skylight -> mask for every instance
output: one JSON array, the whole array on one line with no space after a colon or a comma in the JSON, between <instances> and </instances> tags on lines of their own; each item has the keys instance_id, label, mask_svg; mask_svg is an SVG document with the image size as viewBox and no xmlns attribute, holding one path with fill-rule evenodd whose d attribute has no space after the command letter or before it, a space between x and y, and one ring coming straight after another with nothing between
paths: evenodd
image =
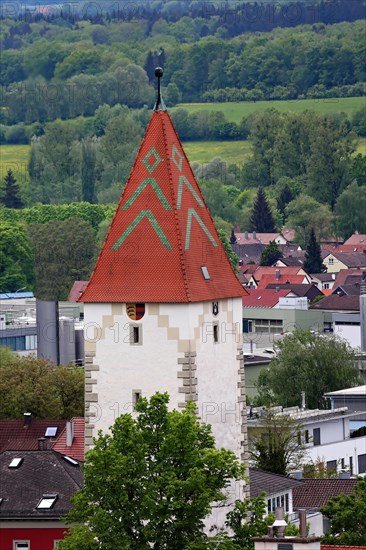
<instances>
[{"instance_id":1,"label":"skylight","mask_svg":"<svg viewBox=\"0 0 366 550\"><path fill-rule=\"evenodd\" d=\"M75 460L72 458L68 456L64 455L63 458L71 464L77 466L79 463Z\"/></svg>"},{"instance_id":2,"label":"skylight","mask_svg":"<svg viewBox=\"0 0 366 550\"><path fill-rule=\"evenodd\" d=\"M10 463L9 466L9 468L18 468L21 464L23 462L23 458L13 458Z\"/></svg>"},{"instance_id":3,"label":"skylight","mask_svg":"<svg viewBox=\"0 0 366 550\"><path fill-rule=\"evenodd\" d=\"M55 437L57 432L58 427L47 427L45 434L45 437Z\"/></svg>"},{"instance_id":4,"label":"skylight","mask_svg":"<svg viewBox=\"0 0 366 550\"><path fill-rule=\"evenodd\" d=\"M205 280L209 280L210 278L210 276L208 270L206 266L202 266L201 268L203 276Z\"/></svg>"},{"instance_id":5,"label":"skylight","mask_svg":"<svg viewBox=\"0 0 366 550\"><path fill-rule=\"evenodd\" d=\"M58 495L43 495L36 507L38 508L36 509L51 509L56 501Z\"/></svg>"}]
</instances>

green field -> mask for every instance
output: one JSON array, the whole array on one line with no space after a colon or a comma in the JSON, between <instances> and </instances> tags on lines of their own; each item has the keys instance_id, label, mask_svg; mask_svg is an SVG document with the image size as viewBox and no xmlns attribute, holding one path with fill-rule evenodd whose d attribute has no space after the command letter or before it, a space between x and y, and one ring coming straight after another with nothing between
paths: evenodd
<instances>
[{"instance_id":1,"label":"green field","mask_svg":"<svg viewBox=\"0 0 366 550\"><path fill-rule=\"evenodd\" d=\"M366 97L352 97L350 98L309 99L301 100L275 101L243 102L211 103L192 103L188 104L184 103L180 104L175 108L181 107L187 109L190 113L200 110L211 110L222 111L225 115L227 120L238 123L241 119L257 111L261 111L272 108L276 109L281 112L298 112L306 110L312 110L324 113L336 113L345 112L348 116L358 111L366 108Z\"/></svg>"},{"instance_id":2,"label":"green field","mask_svg":"<svg viewBox=\"0 0 366 550\"><path fill-rule=\"evenodd\" d=\"M184 142L183 146L190 162L208 163L212 158L220 157L230 164L242 164L251 155L251 145L249 141L199 141L197 142ZM25 185L28 181L27 167L30 149L30 145L3 145L0 149L0 174L2 182L8 168L12 169L20 185ZM357 152L366 155L366 138L361 138L358 143Z\"/></svg>"},{"instance_id":3,"label":"green field","mask_svg":"<svg viewBox=\"0 0 366 550\"><path fill-rule=\"evenodd\" d=\"M12 170L20 186L25 185L28 181L28 162L30 149L30 145L2 145L0 148L0 177L2 182L9 168Z\"/></svg>"}]
</instances>

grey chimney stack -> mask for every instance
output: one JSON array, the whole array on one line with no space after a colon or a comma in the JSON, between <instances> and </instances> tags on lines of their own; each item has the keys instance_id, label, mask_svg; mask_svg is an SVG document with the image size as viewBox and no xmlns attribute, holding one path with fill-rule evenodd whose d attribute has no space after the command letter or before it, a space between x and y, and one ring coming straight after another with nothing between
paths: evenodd
<instances>
[{"instance_id":1,"label":"grey chimney stack","mask_svg":"<svg viewBox=\"0 0 366 550\"><path fill-rule=\"evenodd\" d=\"M299 512L299 536L302 537L306 537L307 535L306 515L306 510L304 509L300 509Z\"/></svg>"},{"instance_id":2,"label":"grey chimney stack","mask_svg":"<svg viewBox=\"0 0 366 550\"><path fill-rule=\"evenodd\" d=\"M66 445L67 447L71 447L73 442L74 434L74 425L72 421L67 421L66 426Z\"/></svg>"}]
</instances>

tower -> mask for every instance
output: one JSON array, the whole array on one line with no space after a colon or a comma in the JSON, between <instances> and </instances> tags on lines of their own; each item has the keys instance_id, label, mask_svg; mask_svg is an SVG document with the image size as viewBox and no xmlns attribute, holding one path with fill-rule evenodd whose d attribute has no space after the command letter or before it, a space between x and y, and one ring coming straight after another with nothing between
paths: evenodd
<instances>
[{"instance_id":1,"label":"tower","mask_svg":"<svg viewBox=\"0 0 366 550\"><path fill-rule=\"evenodd\" d=\"M182 409L188 400L195 401L200 418L211 425L218 446L233 450L238 457L245 461L246 423L243 356L241 339L242 313L242 298L246 293L232 269L171 120L160 97L160 74L158 68L158 98L144 137L91 278L80 299L84 303L85 345L86 448L90 447L99 429L107 431L119 414L132 411L135 402L140 396L149 397L157 391L169 392L171 408ZM243 496L237 493L232 495L232 501Z\"/></svg>"}]
</instances>

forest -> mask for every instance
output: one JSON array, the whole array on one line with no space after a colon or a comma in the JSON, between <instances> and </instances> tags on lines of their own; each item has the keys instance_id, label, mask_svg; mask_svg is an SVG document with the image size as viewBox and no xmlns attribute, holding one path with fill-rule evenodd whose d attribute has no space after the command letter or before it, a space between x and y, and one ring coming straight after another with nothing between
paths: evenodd
<instances>
[{"instance_id":1,"label":"forest","mask_svg":"<svg viewBox=\"0 0 366 550\"><path fill-rule=\"evenodd\" d=\"M56 296L63 300L73 279L88 277L148 122L154 100L154 66L164 66L163 95L180 138L185 142L227 141L246 144L231 164L217 156L206 163L191 163L217 227L229 236L232 229L253 230L252 216L258 188L263 190L278 231L285 225L295 228L297 241L304 247L312 227L318 239L337 235L345 239L357 229L365 233L366 187L366 158L360 149L360 141L366 137L364 98L366 88L364 2L316 2L298 3L283 2L209 4L202 2L154 2L137 4L140 11L133 14L121 3L122 12L106 9L101 13L91 13L82 2L78 13L57 12L58 8L40 13L27 2L24 13L2 13L1 40L2 56L0 100L0 142L14 148L13 162L1 164L0 215L3 254L0 259L0 284L5 291L24 287L49 290L44 265L52 265L53 273L62 273ZM254 107L244 115L231 117L216 106L230 101ZM336 109L299 110L302 101L321 101L339 101ZM82 250L83 266L74 254L52 254L52 250L59 250L67 233L71 250ZM271 108L271 101L286 105L286 109ZM355 107L347 111L345 102L353 100ZM17 153L27 159L18 163Z\"/></svg>"}]
</instances>

